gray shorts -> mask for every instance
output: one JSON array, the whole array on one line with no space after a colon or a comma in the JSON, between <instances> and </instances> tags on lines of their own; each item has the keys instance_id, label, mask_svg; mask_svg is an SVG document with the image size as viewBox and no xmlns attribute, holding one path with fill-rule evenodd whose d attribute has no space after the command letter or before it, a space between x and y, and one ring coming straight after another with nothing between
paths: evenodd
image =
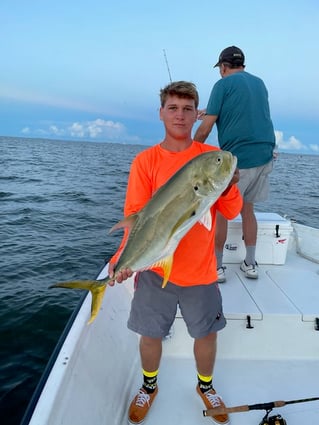
<instances>
[{"instance_id":1,"label":"gray shorts","mask_svg":"<svg viewBox=\"0 0 319 425\"><path fill-rule=\"evenodd\" d=\"M269 193L269 175L273 168L273 162L272 160L266 164L262 166L246 169L239 169L240 177L239 181L237 185L243 197L244 201L253 203L257 202L261 202L267 200Z\"/></svg>"},{"instance_id":2,"label":"gray shorts","mask_svg":"<svg viewBox=\"0 0 319 425\"><path fill-rule=\"evenodd\" d=\"M145 271L137 274L136 286L134 296L132 302L130 316L128 322L128 328L133 331L141 335L156 338L163 338L168 334L176 315L178 305L191 337L196 338L202 338L213 332L217 332L226 326L226 321L222 309L222 300L219 288L217 283L187 287L178 286L168 282L165 288L162 288L162 277L151 271Z\"/></svg>"}]
</instances>

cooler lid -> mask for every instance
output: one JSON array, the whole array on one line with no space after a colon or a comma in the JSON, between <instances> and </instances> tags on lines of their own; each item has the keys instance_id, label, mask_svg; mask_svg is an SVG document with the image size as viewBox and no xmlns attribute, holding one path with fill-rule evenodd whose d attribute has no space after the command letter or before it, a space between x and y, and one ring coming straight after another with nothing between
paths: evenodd
<instances>
[{"instance_id":1,"label":"cooler lid","mask_svg":"<svg viewBox=\"0 0 319 425\"><path fill-rule=\"evenodd\" d=\"M288 220L276 213L256 212L255 213L257 221L260 224L264 224L262 223L273 225L278 224L280 225L291 226L290 220ZM242 222L240 213L235 219L229 221L229 223L236 222Z\"/></svg>"}]
</instances>

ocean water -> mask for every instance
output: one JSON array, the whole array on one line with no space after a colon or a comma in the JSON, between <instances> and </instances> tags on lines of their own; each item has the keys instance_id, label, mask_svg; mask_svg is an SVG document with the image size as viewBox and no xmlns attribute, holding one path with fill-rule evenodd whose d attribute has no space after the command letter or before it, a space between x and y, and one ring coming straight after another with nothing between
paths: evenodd
<instances>
[{"instance_id":1,"label":"ocean water","mask_svg":"<svg viewBox=\"0 0 319 425\"><path fill-rule=\"evenodd\" d=\"M82 296L80 291L65 291L47 288L51 283L77 278L93 278L116 249L121 238L121 233L108 234L108 230L121 218L126 185L130 164L134 156L147 147L121 144L57 141L0 137L0 393L0 416L2 425L18 425L54 348L67 322ZM307 156L280 154L271 177L271 192L269 200L255 208L260 211L276 212L304 224L319 228L319 156Z\"/></svg>"}]
</instances>

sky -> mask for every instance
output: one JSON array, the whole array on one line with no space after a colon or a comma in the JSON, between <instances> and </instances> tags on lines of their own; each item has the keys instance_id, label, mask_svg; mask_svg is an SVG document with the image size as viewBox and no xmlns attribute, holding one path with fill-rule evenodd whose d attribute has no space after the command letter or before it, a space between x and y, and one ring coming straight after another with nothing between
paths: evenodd
<instances>
[{"instance_id":1,"label":"sky","mask_svg":"<svg viewBox=\"0 0 319 425\"><path fill-rule=\"evenodd\" d=\"M196 84L200 97L200 108L205 108L213 85L220 77L218 69L213 68L221 51L232 44L240 47L246 55L246 71L261 77L267 86L272 117L279 152L319 154L319 2L315 0L220 1L208 0L195 1L177 0L117 0L66 0L0 0L1 25L0 30L0 136L43 138L152 145L162 140L164 133L159 117L159 90L172 80L187 80ZM218 146L216 127L206 142Z\"/></svg>"}]
</instances>

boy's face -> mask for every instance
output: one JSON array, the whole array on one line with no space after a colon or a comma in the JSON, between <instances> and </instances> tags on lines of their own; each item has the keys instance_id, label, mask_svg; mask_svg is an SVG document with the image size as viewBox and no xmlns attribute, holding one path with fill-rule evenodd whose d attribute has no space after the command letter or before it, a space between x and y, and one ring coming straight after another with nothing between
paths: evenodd
<instances>
[{"instance_id":1,"label":"boy's face","mask_svg":"<svg viewBox=\"0 0 319 425\"><path fill-rule=\"evenodd\" d=\"M191 99L185 98L181 98L177 96L168 96L168 97L164 106L160 108L160 118L163 122L167 133L172 137L178 139L182 139L191 137L192 128L197 119L197 110L195 106L195 101Z\"/></svg>"}]
</instances>

